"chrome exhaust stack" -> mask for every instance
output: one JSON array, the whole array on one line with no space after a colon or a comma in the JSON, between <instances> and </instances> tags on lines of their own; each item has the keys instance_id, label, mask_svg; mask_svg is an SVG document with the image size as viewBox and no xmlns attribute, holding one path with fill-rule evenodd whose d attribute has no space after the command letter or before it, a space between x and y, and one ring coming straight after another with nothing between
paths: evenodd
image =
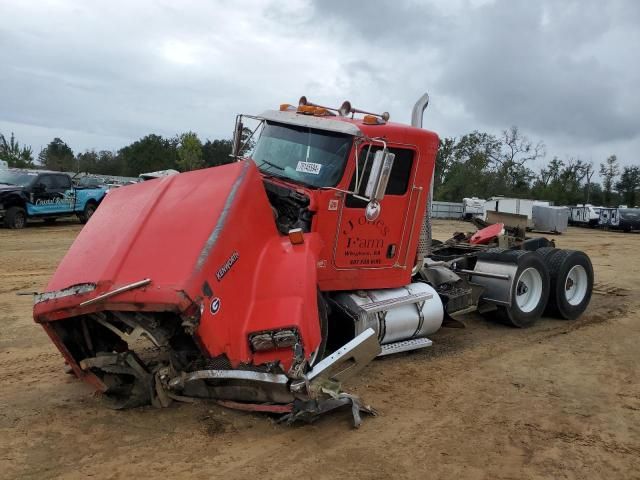
<instances>
[{"instance_id":1,"label":"chrome exhaust stack","mask_svg":"<svg viewBox=\"0 0 640 480\"><path fill-rule=\"evenodd\" d=\"M419 238L416 262L414 269L415 274L423 265L424 258L431 253L432 234L431 221L431 214L433 195L433 187L435 168L431 180L429 194L428 192L427 206L424 213L422 225ZM422 128L423 122L423 116L429 102L429 96L427 92L418 99L413 108L412 113L411 126L418 128Z\"/></svg>"}]
</instances>

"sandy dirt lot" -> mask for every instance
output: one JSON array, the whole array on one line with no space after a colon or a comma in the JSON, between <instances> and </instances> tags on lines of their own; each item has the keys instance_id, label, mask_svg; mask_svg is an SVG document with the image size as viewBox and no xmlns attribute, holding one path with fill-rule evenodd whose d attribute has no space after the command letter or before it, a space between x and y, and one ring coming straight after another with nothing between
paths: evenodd
<instances>
[{"instance_id":1,"label":"sandy dirt lot","mask_svg":"<svg viewBox=\"0 0 640 480\"><path fill-rule=\"evenodd\" d=\"M84 384L63 372L62 357L31 318L32 298L15 293L42 289L81 227L74 222L52 226L34 226L22 231L0 230L0 478L223 478L227 479L266 478L463 478L486 479L559 478L640 479L640 273L640 235L571 228L567 234L555 237L559 246L584 250L591 256L596 272L596 290L588 311L573 323L545 318L529 330L518 330L486 321L474 314L464 317L467 329L443 329L433 336L433 348L375 361L361 377L346 386L380 411L378 418L367 418L359 430L351 429L347 413L329 416L312 425L292 427L276 425L266 416L235 412L207 403L175 405L162 410L151 407L121 412L108 411ZM435 225L435 238L447 239L454 230L468 229L470 225L442 220Z\"/></svg>"}]
</instances>

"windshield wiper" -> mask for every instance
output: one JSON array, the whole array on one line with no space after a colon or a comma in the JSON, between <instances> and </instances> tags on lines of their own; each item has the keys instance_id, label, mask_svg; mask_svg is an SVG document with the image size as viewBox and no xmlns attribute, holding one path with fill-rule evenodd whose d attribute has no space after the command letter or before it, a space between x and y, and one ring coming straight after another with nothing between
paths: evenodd
<instances>
[{"instance_id":1,"label":"windshield wiper","mask_svg":"<svg viewBox=\"0 0 640 480\"><path fill-rule=\"evenodd\" d=\"M15 184L7 182L1 182L0 180L0 184L5 185L15 185Z\"/></svg>"},{"instance_id":2,"label":"windshield wiper","mask_svg":"<svg viewBox=\"0 0 640 480\"><path fill-rule=\"evenodd\" d=\"M258 168L262 167L262 165L268 165L268 166L276 168L282 171L286 170L282 167L278 165L267 160L261 160L261 162L259 166L258 164Z\"/></svg>"}]
</instances>

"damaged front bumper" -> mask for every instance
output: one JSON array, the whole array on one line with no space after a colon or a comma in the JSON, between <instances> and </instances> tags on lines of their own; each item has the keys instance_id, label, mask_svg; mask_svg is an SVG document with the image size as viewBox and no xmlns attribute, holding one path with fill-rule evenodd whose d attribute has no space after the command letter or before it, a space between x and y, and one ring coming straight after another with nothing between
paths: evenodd
<instances>
[{"instance_id":1,"label":"damaged front bumper","mask_svg":"<svg viewBox=\"0 0 640 480\"><path fill-rule=\"evenodd\" d=\"M372 408L363 404L357 396L342 392L341 387L343 382L357 374L380 353L381 349L373 329L368 329L321 361L305 374L295 379L287 375L243 370L201 370L190 372L183 372L171 377L166 371L164 377L160 377L162 388L170 399L173 393L186 398L200 397L211 398L210 391L214 388L214 398L220 399L220 404L233 408L287 414L281 419L289 423L299 420L311 421L321 414L347 405L351 406L355 427L359 426L361 421L360 412L376 414ZM258 396L263 397L261 403L234 402L233 398L238 396L246 398L246 392L237 392L237 389L249 388Z\"/></svg>"},{"instance_id":2,"label":"damaged front bumper","mask_svg":"<svg viewBox=\"0 0 640 480\"><path fill-rule=\"evenodd\" d=\"M280 420L289 424L298 421L312 422L322 414L343 407L350 406L353 416L354 427L360 426L361 413L376 414L372 408L363 404L358 397L341 391L343 382L356 375L380 353L381 349L373 329L368 329L322 360L304 374L298 375L243 369L220 368L185 371L176 371L169 363L151 369L132 351L104 353L81 360L78 365L81 371L89 375L99 370L108 395L102 396L109 407L117 409L130 408L150 403L157 407L167 407L175 401L192 402L201 399L213 400L226 407L250 411L284 414ZM134 379L130 382L122 382L122 377ZM156 339L157 344L163 343Z\"/></svg>"}]
</instances>

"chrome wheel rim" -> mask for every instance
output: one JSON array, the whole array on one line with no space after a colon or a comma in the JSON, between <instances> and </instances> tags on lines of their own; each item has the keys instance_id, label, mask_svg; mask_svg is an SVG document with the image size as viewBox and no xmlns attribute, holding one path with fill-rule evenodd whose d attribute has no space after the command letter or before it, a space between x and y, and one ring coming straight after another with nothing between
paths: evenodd
<instances>
[{"instance_id":1,"label":"chrome wheel rim","mask_svg":"<svg viewBox=\"0 0 640 480\"><path fill-rule=\"evenodd\" d=\"M534 310L539 305L543 289L543 282L542 277L537 269L531 267L524 270L520 275L516 283L516 295L515 299L518 307L523 313L528 313Z\"/></svg>"},{"instance_id":2,"label":"chrome wheel rim","mask_svg":"<svg viewBox=\"0 0 640 480\"><path fill-rule=\"evenodd\" d=\"M576 265L570 269L566 277L564 291L565 297L568 303L573 306L579 305L584 299L586 297L588 284L588 276L585 268L580 265Z\"/></svg>"}]
</instances>

